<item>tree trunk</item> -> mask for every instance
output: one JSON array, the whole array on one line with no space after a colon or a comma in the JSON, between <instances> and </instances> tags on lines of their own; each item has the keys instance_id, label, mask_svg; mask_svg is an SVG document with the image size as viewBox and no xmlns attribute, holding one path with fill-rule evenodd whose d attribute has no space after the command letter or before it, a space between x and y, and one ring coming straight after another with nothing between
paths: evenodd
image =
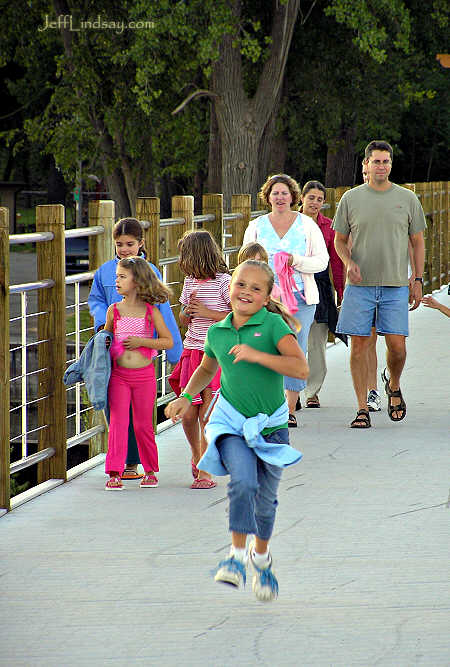
<instances>
[{"instance_id":1,"label":"tree trunk","mask_svg":"<svg viewBox=\"0 0 450 667\"><path fill-rule=\"evenodd\" d=\"M258 166L258 182L259 186L263 184L269 175L284 172L287 153L287 142L285 136L281 133L277 133L276 120L277 122L277 111L279 107L279 100L277 100L274 111L265 127L260 143Z\"/></svg>"},{"instance_id":2,"label":"tree trunk","mask_svg":"<svg viewBox=\"0 0 450 667\"><path fill-rule=\"evenodd\" d=\"M62 174L60 170L56 168L54 157L53 154L50 158L50 162L47 192L47 204L55 204L57 203L65 205L66 201L67 187Z\"/></svg>"},{"instance_id":3,"label":"tree trunk","mask_svg":"<svg viewBox=\"0 0 450 667\"><path fill-rule=\"evenodd\" d=\"M332 188L342 186L353 186L357 180L355 165L355 161L357 157L355 146L355 141L356 131L352 126L351 128L343 129L338 137L328 142L327 161L325 180L326 186Z\"/></svg>"},{"instance_id":4,"label":"tree trunk","mask_svg":"<svg viewBox=\"0 0 450 667\"><path fill-rule=\"evenodd\" d=\"M289 0L284 4L278 3L274 10L271 36L273 45L270 56L264 65L254 97L249 99L244 90L241 54L237 43L238 32L224 36L219 49L219 60L214 64L211 90L216 95L215 106L221 142L222 156L222 188L224 196L224 204L228 208L232 194L251 194L254 199L261 181L260 157L261 143L266 127L268 131L264 141L270 143L269 131L273 134L275 123L270 128L270 118L275 120L279 102L288 53L299 8L300 0ZM241 0L234 0L233 10L238 26L241 12ZM270 159L263 155L263 161ZM266 171L265 163L262 168Z\"/></svg>"},{"instance_id":5,"label":"tree trunk","mask_svg":"<svg viewBox=\"0 0 450 667\"><path fill-rule=\"evenodd\" d=\"M222 154L219 129L214 101L211 102L210 109L210 131L209 142L208 165L208 174L206 187L208 193L222 193Z\"/></svg>"},{"instance_id":6,"label":"tree trunk","mask_svg":"<svg viewBox=\"0 0 450 667\"><path fill-rule=\"evenodd\" d=\"M105 182L107 186L107 190L110 194L115 203L115 215L116 219L132 216L132 211L125 185L125 180L120 169L116 167L112 171L108 169L105 158L101 158Z\"/></svg>"}]
</instances>

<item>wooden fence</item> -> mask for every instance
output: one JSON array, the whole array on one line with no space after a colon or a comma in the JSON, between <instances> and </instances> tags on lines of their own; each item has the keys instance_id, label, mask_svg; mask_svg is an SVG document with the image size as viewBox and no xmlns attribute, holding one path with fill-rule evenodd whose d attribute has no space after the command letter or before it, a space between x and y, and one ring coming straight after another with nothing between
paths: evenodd
<instances>
[{"instance_id":1,"label":"wooden fence","mask_svg":"<svg viewBox=\"0 0 450 667\"><path fill-rule=\"evenodd\" d=\"M66 308L65 237L89 236L91 272L114 255L112 231L115 220L114 201L94 201L89 204L89 228L65 230L65 213L63 205L43 205L36 208L36 233L9 236L8 208L0 208L0 326L3 333L0 343L0 495L0 513L11 509L11 471L18 469L18 463L10 463L10 349L9 280L10 244L34 241L36 245L38 276L38 312L38 343L39 376L38 395L32 399L38 402L38 452L20 463L20 468L38 464L38 485L51 488L50 482L61 483L68 480L67 459L67 398L62 379L67 364L66 335ZM194 215L194 200L192 196L177 196L172 198L172 218L161 219L159 198L149 197L137 198L136 217L143 223L146 246L150 260L161 268L165 280L172 288L174 293L173 304L177 303L181 288L182 280L177 261L177 242L185 230L202 227L209 230L222 248L231 268L235 266L237 253L241 245L244 232L250 220L263 212L251 210L251 195L233 195L231 213L224 213L222 194L203 195L202 215ZM426 243L426 260L424 291L430 292L449 281L449 182L421 183L405 186L415 190L422 203L427 220ZM336 206L347 188L327 189L327 201L324 213L329 217L333 217ZM93 455L105 449L105 427L100 423L76 438L79 443L103 432L103 440L92 449ZM37 489L35 495L43 491Z\"/></svg>"}]
</instances>

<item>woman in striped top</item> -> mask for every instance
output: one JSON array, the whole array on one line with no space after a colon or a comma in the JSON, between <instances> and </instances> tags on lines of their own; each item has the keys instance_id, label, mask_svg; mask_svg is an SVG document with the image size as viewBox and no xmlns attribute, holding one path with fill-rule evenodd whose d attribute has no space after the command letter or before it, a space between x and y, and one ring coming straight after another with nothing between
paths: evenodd
<instances>
[{"instance_id":1,"label":"woman in striped top","mask_svg":"<svg viewBox=\"0 0 450 667\"><path fill-rule=\"evenodd\" d=\"M202 360L205 340L208 329L213 323L224 319L231 309L229 291L231 277L220 250L211 234L205 230L185 232L178 245L180 268L186 275L180 300L181 304L180 324L188 328L184 341L184 350L180 359L169 379L169 383L177 395L181 395L190 378ZM192 404L182 419L183 428L192 452L191 468L194 479L191 489L208 489L216 486L209 473L198 469L197 464L207 447L204 432L205 417L214 394L219 390L220 384L220 369L206 388L195 397L186 396Z\"/></svg>"}]
</instances>

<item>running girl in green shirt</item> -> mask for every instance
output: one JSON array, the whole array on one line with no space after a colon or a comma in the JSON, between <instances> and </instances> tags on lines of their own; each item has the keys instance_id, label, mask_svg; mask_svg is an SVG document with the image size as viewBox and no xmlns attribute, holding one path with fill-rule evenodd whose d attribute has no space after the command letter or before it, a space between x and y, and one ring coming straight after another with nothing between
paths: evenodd
<instances>
[{"instance_id":1,"label":"running girl in green shirt","mask_svg":"<svg viewBox=\"0 0 450 667\"><path fill-rule=\"evenodd\" d=\"M263 262L248 259L234 270L230 288L231 313L223 320L211 326L207 334L203 359L178 399L168 404L164 413L175 422L182 418L190 406L193 397L207 385L220 367L221 371L220 395L205 429L208 447L198 466L214 475L230 475L228 494L230 504L229 525L232 536L230 556L219 563L214 580L237 586L245 584L247 560L251 564L253 575L252 588L258 600L269 601L278 595L278 582L272 570L272 560L268 547L273 528L277 504L277 492L283 467L300 461L301 453L289 446L288 410L283 387L283 375L306 379L309 368L295 336L296 321L285 308L270 298L274 280L272 269ZM247 537L250 533L256 537L246 553Z\"/></svg>"}]
</instances>

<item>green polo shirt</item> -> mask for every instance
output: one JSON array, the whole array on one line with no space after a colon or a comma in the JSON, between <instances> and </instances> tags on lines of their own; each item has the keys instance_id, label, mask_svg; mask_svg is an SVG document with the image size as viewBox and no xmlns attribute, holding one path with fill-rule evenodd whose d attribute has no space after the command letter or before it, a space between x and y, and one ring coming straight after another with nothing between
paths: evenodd
<instances>
[{"instance_id":1,"label":"green polo shirt","mask_svg":"<svg viewBox=\"0 0 450 667\"><path fill-rule=\"evenodd\" d=\"M280 315L270 312L264 307L249 319L244 325L237 329L233 325L233 313L229 313L225 319L212 325L208 331L203 352L209 357L216 359L221 369L221 393L229 403L245 417L252 417L260 413L270 415L278 409L285 400L282 375L260 364L243 361L233 364L234 356L229 354L229 350L236 344L246 344L255 349L270 354L279 355L277 344L283 336L294 333ZM264 429L263 434L272 431L277 429ZM276 428L283 428L288 424Z\"/></svg>"}]
</instances>

